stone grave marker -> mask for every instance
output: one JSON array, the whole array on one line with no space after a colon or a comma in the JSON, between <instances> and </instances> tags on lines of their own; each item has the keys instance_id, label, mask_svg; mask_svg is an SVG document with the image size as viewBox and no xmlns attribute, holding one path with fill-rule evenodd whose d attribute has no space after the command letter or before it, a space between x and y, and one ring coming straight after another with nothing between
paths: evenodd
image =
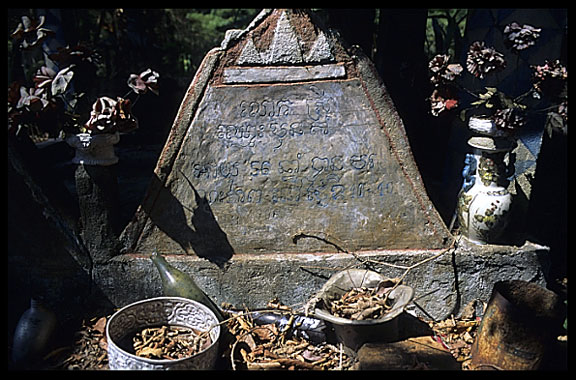
<instances>
[{"instance_id":1,"label":"stone grave marker","mask_svg":"<svg viewBox=\"0 0 576 380\"><path fill-rule=\"evenodd\" d=\"M220 264L239 254L295 253L408 249L440 249L450 245L449 232L426 194L401 121L370 60L357 49L347 46L336 34L320 26L310 12L293 10L263 10L246 29L229 31L221 46L208 53L187 92L159 160L146 196L133 219L121 235L126 252L149 253L155 249L165 254L194 254Z\"/></svg>"}]
</instances>

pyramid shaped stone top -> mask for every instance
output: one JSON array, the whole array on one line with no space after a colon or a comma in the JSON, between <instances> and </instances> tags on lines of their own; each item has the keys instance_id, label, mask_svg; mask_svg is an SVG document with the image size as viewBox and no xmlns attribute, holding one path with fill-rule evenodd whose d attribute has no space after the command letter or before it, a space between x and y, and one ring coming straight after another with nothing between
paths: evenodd
<instances>
[{"instance_id":1,"label":"pyramid shaped stone top","mask_svg":"<svg viewBox=\"0 0 576 380\"><path fill-rule=\"evenodd\" d=\"M305 44L290 22L287 12L283 11L277 21L273 34L272 41L267 49L263 51L258 51L254 44L252 35L246 38L246 42L236 62L239 65L259 65L296 64L309 63L334 62L334 58L331 52L330 46L323 32L319 31L311 47L305 53Z\"/></svg>"},{"instance_id":2,"label":"pyramid shaped stone top","mask_svg":"<svg viewBox=\"0 0 576 380\"><path fill-rule=\"evenodd\" d=\"M448 246L450 234L426 194L401 121L370 60L359 51L346 46L335 33L323 28L310 11L263 10L246 29L229 31L221 46L208 53L187 92L157 165L151 185L134 219L125 230L122 237L126 251L146 253L156 249L161 252L195 254L221 264L236 254L294 253L412 249L439 249Z\"/></svg>"}]
</instances>

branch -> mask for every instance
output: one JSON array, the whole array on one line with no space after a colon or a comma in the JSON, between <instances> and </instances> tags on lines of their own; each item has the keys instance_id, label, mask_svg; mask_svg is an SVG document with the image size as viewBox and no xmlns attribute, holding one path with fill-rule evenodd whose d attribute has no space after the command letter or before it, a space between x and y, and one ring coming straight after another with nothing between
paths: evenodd
<instances>
[{"instance_id":1,"label":"branch","mask_svg":"<svg viewBox=\"0 0 576 380\"><path fill-rule=\"evenodd\" d=\"M408 266L394 264L372 259L367 259L360 256L356 253L343 248L340 244L335 243L333 240L337 240L341 243L339 239L333 237L323 232L317 231L313 231L309 232L299 232L291 238L295 244L300 238L313 238L322 241L335 247L338 251L349 254L359 261L364 264L378 264L405 270L405 272L401 277L402 280L410 270L415 268L420 265L437 258L449 251L456 248L460 239L452 239L451 246L442 250L442 251L435 255L425 259L415 264ZM317 235L325 235L323 237Z\"/></svg>"}]
</instances>

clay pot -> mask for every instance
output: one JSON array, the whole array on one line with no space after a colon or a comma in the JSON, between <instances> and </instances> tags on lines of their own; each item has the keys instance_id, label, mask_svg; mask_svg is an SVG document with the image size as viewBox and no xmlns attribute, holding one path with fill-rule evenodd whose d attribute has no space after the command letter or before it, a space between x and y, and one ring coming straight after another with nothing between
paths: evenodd
<instances>
[{"instance_id":1,"label":"clay pot","mask_svg":"<svg viewBox=\"0 0 576 380\"><path fill-rule=\"evenodd\" d=\"M560 326L563 314L562 304L558 296L554 292L529 282L518 280L496 282L494 286L491 297L471 351L471 357L470 368L478 370L494 369L499 370L535 370L540 368L546 353L554 342L556 326Z\"/></svg>"}]
</instances>

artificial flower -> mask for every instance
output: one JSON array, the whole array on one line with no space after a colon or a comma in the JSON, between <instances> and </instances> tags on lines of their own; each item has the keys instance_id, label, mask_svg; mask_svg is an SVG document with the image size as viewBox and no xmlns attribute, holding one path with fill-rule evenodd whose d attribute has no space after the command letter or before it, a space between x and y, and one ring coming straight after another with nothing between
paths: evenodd
<instances>
[{"instance_id":1,"label":"artificial flower","mask_svg":"<svg viewBox=\"0 0 576 380\"><path fill-rule=\"evenodd\" d=\"M20 42L20 49L30 49L40 45L47 37L55 33L51 30L43 27L45 20L45 16L40 16L37 21L31 19L27 16L22 16L21 18L22 22L20 22L16 30L12 33L12 37Z\"/></svg>"},{"instance_id":2,"label":"artificial flower","mask_svg":"<svg viewBox=\"0 0 576 380\"><path fill-rule=\"evenodd\" d=\"M521 26L515 22L510 23L512 24L506 25L504 32L505 38L504 42L505 46L515 51L523 50L535 44L536 41L540 35L541 29L525 24Z\"/></svg>"},{"instance_id":3,"label":"artificial flower","mask_svg":"<svg viewBox=\"0 0 576 380\"><path fill-rule=\"evenodd\" d=\"M435 89L429 99L431 107L431 112L434 116L438 116L442 112L446 110L450 110L456 108L458 105L458 101L455 96L454 92L452 88L447 86L440 86Z\"/></svg>"},{"instance_id":4,"label":"artificial flower","mask_svg":"<svg viewBox=\"0 0 576 380\"><path fill-rule=\"evenodd\" d=\"M429 70L433 73L430 79L432 84L438 84L442 83L451 82L455 80L457 76L461 73L463 69L460 64L449 64L450 55L442 55L438 54L429 63Z\"/></svg>"},{"instance_id":5,"label":"artificial flower","mask_svg":"<svg viewBox=\"0 0 576 380\"><path fill-rule=\"evenodd\" d=\"M547 61L543 66L533 66L534 71L533 76L534 88L540 93L549 96L558 96L564 88L567 78L567 69L561 64L559 60Z\"/></svg>"},{"instance_id":6,"label":"artificial flower","mask_svg":"<svg viewBox=\"0 0 576 380\"><path fill-rule=\"evenodd\" d=\"M159 74L151 69L148 69L138 75L136 74L131 74L128 80L128 86L134 90L138 94L144 94L149 90L158 96L158 82Z\"/></svg>"},{"instance_id":7,"label":"artificial flower","mask_svg":"<svg viewBox=\"0 0 576 380\"><path fill-rule=\"evenodd\" d=\"M506 64L503 54L490 47L486 47L483 41L475 41L470 45L466 60L467 70L473 75L481 79L483 79L487 74L499 71L505 68Z\"/></svg>"}]
</instances>

